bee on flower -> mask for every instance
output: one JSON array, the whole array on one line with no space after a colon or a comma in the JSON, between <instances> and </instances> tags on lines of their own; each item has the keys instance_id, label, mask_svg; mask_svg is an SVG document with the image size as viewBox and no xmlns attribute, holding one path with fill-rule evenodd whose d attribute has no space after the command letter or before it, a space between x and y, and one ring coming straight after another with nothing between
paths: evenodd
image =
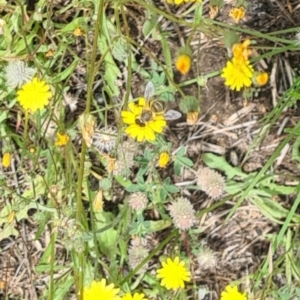
<instances>
[{"instance_id":1,"label":"bee on flower","mask_svg":"<svg viewBox=\"0 0 300 300\"><path fill-rule=\"evenodd\" d=\"M152 142L156 140L157 134L162 133L164 128L166 127L166 120L173 120L181 117L180 113L174 110L166 110L166 103L160 100L154 99L155 89L153 83L149 82L145 89L144 97L139 98L137 103L130 102L128 106L128 110L124 110L121 112L121 116L124 123L128 125L125 131L128 135L139 142L147 141Z\"/></svg>"}]
</instances>

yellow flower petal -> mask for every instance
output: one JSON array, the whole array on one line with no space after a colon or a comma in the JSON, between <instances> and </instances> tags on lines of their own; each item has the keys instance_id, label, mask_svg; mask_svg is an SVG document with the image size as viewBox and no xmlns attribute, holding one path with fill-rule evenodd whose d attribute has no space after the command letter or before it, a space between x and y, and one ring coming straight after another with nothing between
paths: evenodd
<instances>
[{"instance_id":1,"label":"yellow flower petal","mask_svg":"<svg viewBox=\"0 0 300 300\"><path fill-rule=\"evenodd\" d=\"M53 96L50 90L50 86L44 81L39 81L37 77L33 78L31 82L29 82L25 83L22 87L17 93L17 98L20 104L23 108L25 110L29 110L33 113L37 111L39 109L43 109L49 103L49 99Z\"/></svg>"},{"instance_id":2,"label":"yellow flower petal","mask_svg":"<svg viewBox=\"0 0 300 300\"><path fill-rule=\"evenodd\" d=\"M231 9L229 13L229 16L234 19L235 23L237 23L242 19L244 18L245 14L245 7L242 6L237 8L237 7Z\"/></svg>"},{"instance_id":3,"label":"yellow flower petal","mask_svg":"<svg viewBox=\"0 0 300 300\"><path fill-rule=\"evenodd\" d=\"M236 286L235 287L231 287L229 284L221 294L221 300L247 300L247 297L245 293L241 294L243 293L238 292L238 290Z\"/></svg>"},{"instance_id":4,"label":"yellow flower petal","mask_svg":"<svg viewBox=\"0 0 300 300\"><path fill-rule=\"evenodd\" d=\"M182 75L186 75L189 71L191 67L191 57L189 55L185 54L182 54L177 57L175 65L176 67L176 68Z\"/></svg>"},{"instance_id":5,"label":"yellow flower petal","mask_svg":"<svg viewBox=\"0 0 300 300\"><path fill-rule=\"evenodd\" d=\"M160 168L165 168L168 163L170 160L170 156L168 152L163 152L161 153L160 154L158 164Z\"/></svg>"},{"instance_id":6,"label":"yellow flower petal","mask_svg":"<svg viewBox=\"0 0 300 300\"><path fill-rule=\"evenodd\" d=\"M225 85L229 86L231 88L229 89L240 91L241 88L245 86L245 87L249 87L251 85L253 73L254 71L252 66L251 66L249 61L245 61L244 59L238 59L234 57L232 61L228 61L226 66L222 71L221 77L225 78Z\"/></svg>"},{"instance_id":7,"label":"yellow flower petal","mask_svg":"<svg viewBox=\"0 0 300 300\"><path fill-rule=\"evenodd\" d=\"M11 162L11 154L8 152L4 153L4 154L2 158L2 165L4 168L8 168L10 166Z\"/></svg>"},{"instance_id":8,"label":"yellow flower petal","mask_svg":"<svg viewBox=\"0 0 300 300\"><path fill-rule=\"evenodd\" d=\"M162 279L161 284L161 285L167 287L165 288L169 290L171 289L176 290L180 288L184 288L184 281L190 281L190 277L191 273L186 269L184 261L179 261L179 257L176 257L173 262L169 257L167 261L162 263L162 268L158 270L157 271L157 276L155 276L159 279Z\"/></svg>"},{"instance_id":9,"label":"yellow flower petal","mask_svg":"<svg viewBox=\"0 0 300 300\"><path fill-rule=\"evenodd\" d=\"M106 300L120 300L120 298L117 294L119 293L120 289L116 288L114 288L114 284L106 285L106 280L102 279L100 282L92 281L90 288L84 287L83 298L85 300L105 299Z\"/></svg>"}]
</instances>

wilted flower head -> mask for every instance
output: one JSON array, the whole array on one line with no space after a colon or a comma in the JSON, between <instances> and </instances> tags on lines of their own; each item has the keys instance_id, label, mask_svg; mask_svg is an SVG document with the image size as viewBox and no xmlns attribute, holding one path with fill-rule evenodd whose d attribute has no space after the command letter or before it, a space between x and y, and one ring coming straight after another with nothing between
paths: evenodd
<instances>
[{"instance_id":1,"label":"wilted flower head","mask_svg":"<svg viewBox=\"0 0 300 300\"><path fill-rule=\"evenodd\" d=\"M145 246L139 245L133 245L129 247L128 252L128 262L130 269L134 269L149 255L149 251ZM150 263L146 262L137 272L137 274L140 274L147 271L148 269L148 264Z\"/></svg>"},{"instance_id":2,"label":"wilted flower head","mask_svg":"<svg viewBox=\"0 0 300 300\"><path fill-rule=\"evenodd\" d=\"M215 199L221 197L224 192L226 185L225 186L225 181L223 176L217 172L209 168L205 167L202 167L198 169L197 174L197 184L201 186L202 190L212 198Z\"/></svg>"},{"instance_id":3,"label":"wilted flower head","mask_svg":"<svg viewBox=\"0 0 300 300\"><path fill-rule=\"evenodd\" d=\"M236 7L232 8L230 12L229 11L229 16L236 22L234 23L239 23L240 20L244 18L245 14L245 7L241 6L242 7Z\"/></svg>"},{"instance_id":4,"label":"wilted flower head","mask_svg":"<svg viewBox=\"0 0 300 300\"><path fill-rule=\"evenodd\" d=\"M188 199L181 197L175 201L168 206L168 209L172 218L175 227L181 230L185 230L189 229L195 224L197 220L195 216L195 211L192 205Z\"/></svg>"},{"instance_id":5,"label":"wilted flower head","mask_svg":"<svg viewBox=\"0 0 300 300\"><path fill-rule=\"evenodd\" d=\"M108 172L113 172L114 175L118 175L127 176L130 170L130 169L134 164L134 158L138 150L138 145L134 142L125 141L122 145L119 145L117 152L117 157L113 162L112 164L108 164L107 163L106 168Z\"/></svg>"},{"instance_id":6,"label":"wilted flower head","mask_svg":"<svg viewBox=\"0 0 300 300\"><path fill-rule=\"evenodd\" d=\"M35 75L36 71L35 69L26 67L25 61L17 60L16 61L12 61L8 63L4 70L5 72L5 76L7 81L7 85L14 89L15 88L19 87L19 88L25 83L32 80L33 76Z\"/></svg>"},{"instance_id":7,"label":"wilted flower head","mask_svg":"<svg viewBox=\"0 0 300 300\"><path fill-rule=\"evenodd\" d=\"M78 94L73 96L72 94L68 93L64 93L63 98L63 103L64 105L69 107L71 111L72 112L73 112L77 109L78 99Z\"/></svg>"},{"instance_id":8,"label":"wilted flower head","mask_svg":"<svg viewBox=\"0 0 300 300\"><path fill-rule=\"evenodd\" d=\"M4 31L4 27L6 24L5 20L0 18L0 35L3 35Z\"/></svg>"},{"instance_id":9,"label":"wilted flower head","mask_svg":"<svg viewBox=\"0 0 300 300\"><path fill-rule=\"evenodd\" d=\"M148 199L146 194L141 192L134 192L136 193L132 193L129 197L129 204L132 209L137 210L142 210L146 208L148 203Z\"/></svg>"},{"instance_id":10,"label":"wilted flower head","mask_svg":"<svg viewBox=\"0 0 300 300\"><path fill-rule=\"evenodd\" d=\"M110 152L115 148L117 137L117 129L114 127L109 127L105 128L101 128L95 131L94 135L93 136L93 145L101 152Z\"/></svg>"},{"instance_id":11,"label":"wilted flower head","mask_svg":"<svg viewBox=\"0 0 300 300\"><path fill-rule=\"evenodd\" d=\"M199 253L197 258L199 266L202 270L206 270L213 269L217 264L217 259L214 253L211 249L207 247L203 247L201 250L201 252Z\"/></svg>"},{"instance_id":12,"label":"wilted flower head","mask_svg":"<svg viewBox=\"0 0 300 300\"><path fill-rule=\"evenodd\" d=\"M88 147L91 147L93 140L95 124L95 119L91 114L85 113L81 115L80 114L79 119L78 126L82 134L83 139Z\"/></svg>"}]
</instances>

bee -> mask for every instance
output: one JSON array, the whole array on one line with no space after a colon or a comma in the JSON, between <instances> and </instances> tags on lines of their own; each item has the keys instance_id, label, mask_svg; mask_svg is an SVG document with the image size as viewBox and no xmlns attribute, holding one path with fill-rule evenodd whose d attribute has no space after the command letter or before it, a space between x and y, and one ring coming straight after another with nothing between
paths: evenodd
<instances>
[{"instance_id":1,"label":"bee","mask_svg":"<svg viewBox=\"0 0 300 300\"><path fill-rule=\"evenodd\" d=\"M181 117L181 113L177 111L173 110L167 110L167 107L165 102L157 99L154 97L155 92L155 88L153 83L151 81L146 85L145 89L144 96L147 102L146 107L144 107L139 117L135 119L136 124L137 124L143 127L145 126L145 123L155 119L156 114L163 114L166 121L167 120L175 120Z\"/></svg>"}]
</instances>

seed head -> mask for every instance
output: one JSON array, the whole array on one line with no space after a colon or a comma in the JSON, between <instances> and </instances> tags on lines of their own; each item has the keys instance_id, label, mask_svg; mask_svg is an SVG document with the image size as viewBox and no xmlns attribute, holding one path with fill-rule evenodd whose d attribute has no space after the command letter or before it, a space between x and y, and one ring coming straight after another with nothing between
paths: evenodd
<instances>
[{"instance_id":1,"label":"seed head","mask_svg":"<svg viewBox=\"0 0 300 300\"><path fill-rule=\"evenodd\" d=\"M182 197L180 198L179 198L170 205L169 204L168 209L172 218L175 227L181 230L185 230L189 229L195 224L197 220L195 216L195 211L192 205L188 199Z\"/></svg>"},{"instance_id":2,"label":"seed head","mask_svg":"<svg viewBox=\"0 0 300 300\"><path fill-rule=\"evenodd\" d=\"M132 193L129 197L129 204L132 209L137 210L143 210L147 207L148 201L147 195L145 193L139 192L134 192L136 193Z\"/></svg>"},{"instance_id":3,"label":"seed head","mask_svg":"<svg viewBox=\"0 0 300 300\"><path fill-rule=\"evenodd\" d=\"M12 61L8 63L4 70L5 72L5 76L7 81L7 85L12 88L14 89L18 87L19 88L25 83L32 80L33 76L35 75L36 71L35 69L26 67L26 65L24 61L16 60L17 61Z\"/></svg>"},{"instance_id":4,"label":"seed head","mask_svg":"<svg viewBox=\"0 0 300 300\"><path fill-rule=\"evenodd\" d=\"M219 199L217 198L221 197L224 192L226 186L225 185L225 181L223 176L217 172L209 168L206 167L202 168L202 167L198 169L197 174L197 183L207 195L214 199Z\"/></svg>"},{"instance_id":5,"label":"seed head","mask_svg":"<svg viewBox=\"0 0 300 300\"><path fill-rule=\"evenodd\" d=\"M98 130L96 130L93 136L93 145L102 153L106 153L110 152L115 148L117 136L117 131L115 127L108 127L106 128L102 128Z\"/></svg>"},{"instance_id":6,"label":"seed head","mask_svg":"<svg viewBox=\"0 0 300 300\"><path fill-rule=\"evenodd\" d=\"M198 261L199 267L203 270L207 270L215 268L217 264L217 259L214 253L211 249L207 247L203 247L201 251L198 255Z\"/></svg>"},{"instance_id":7,"label":"seed head","mask_svg":"<svg viewBox=\"0 0 300 300\"><path fill-rule=\"evenodd\" d=\"M149 251L144 247L141 245L137 246L133 246L129 247L128 254L128 262L130 269L134 269L149 255ZM149 263L148 262L142 266L137 272L137 274L140 274L147 271L148 269L148 265Z\"/></svg>"}]
</instances>

